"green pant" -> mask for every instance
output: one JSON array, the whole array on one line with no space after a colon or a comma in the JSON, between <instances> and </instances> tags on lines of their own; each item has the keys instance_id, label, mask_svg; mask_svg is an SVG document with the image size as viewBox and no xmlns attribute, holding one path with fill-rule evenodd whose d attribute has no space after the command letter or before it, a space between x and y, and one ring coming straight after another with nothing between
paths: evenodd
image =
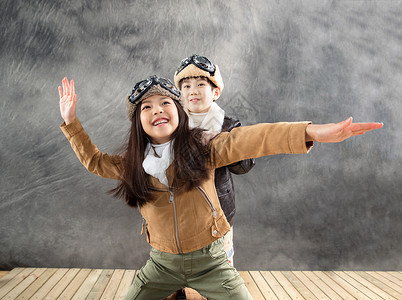
<instances>
[{"instance_id":1,"label":"green pant","mask_svg":"<svg viewBox=\"0 0 402 300\"><path fill-rule=\"evenodd\" d=\"M156 299L160 300L168 296L177 290L184 287L190 287L196 290L202 295L210 299L252 299L242 279L236 269L228 263L227 256L223 249L223 238L222 238L199 250L184 254L171 254L152 249L150 253L150 258L145 265L137 275L125 299Z\"/></svg>"}]
</instances>

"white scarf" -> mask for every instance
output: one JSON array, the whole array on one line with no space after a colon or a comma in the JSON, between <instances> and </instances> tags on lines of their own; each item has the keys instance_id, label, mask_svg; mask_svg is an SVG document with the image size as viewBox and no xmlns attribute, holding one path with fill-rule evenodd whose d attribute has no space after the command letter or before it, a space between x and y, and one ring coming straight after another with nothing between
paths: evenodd
<instances>
[{"instance_id":1,"label":"white scarf","mask_svg":"<svg viewBox=\"0 0 402 300\"><path fill-rule=\"evenodd\" d=\"M225 114L224 110L217 105L216 102L213 102L205 117L201 123L198 127L204 129L211 131L220 132L221 132ZM195 116L202 117L203 113L193 113L186 110L189 116L189 125L190 129L197 127L194 123L193 116Z\"/></svg>"},{"instance_id":2,"label":"white scarf","mask_svg":"<svg viewBox=\"0 0 402 300\"><path fill-rule=\"evenodd\" d=\"M145 158L142 165L146 173L156 178L163 184L168 187L168 180L166 176L166 170L172 162L173 150L171 151L171 141L163 144L154 144L148 143L145 152Z\"/></svg>"},{"instance_id":3,"label":"white scarf","mask_svg":"<svg viewBox=\"0 0 402 300\"><path fill-rule=\"evenodd\" d=\"M162 144L154 144L148 143L145 152L145 158L142 165L146 173L158 179L163 184L168 187L168 180L166 176L166 170L173 161L173 151L170 151L172 141ZM213 102L208 112L204 114L191 113L186 110L189 116L189 125L191 129L196 127L192 118L192 115L200 116L205 115L205 116L201 123L198 127L215 132L221 132L225 114L223 109L222 109L214 102Z\"/></svg>"}]
</instances>

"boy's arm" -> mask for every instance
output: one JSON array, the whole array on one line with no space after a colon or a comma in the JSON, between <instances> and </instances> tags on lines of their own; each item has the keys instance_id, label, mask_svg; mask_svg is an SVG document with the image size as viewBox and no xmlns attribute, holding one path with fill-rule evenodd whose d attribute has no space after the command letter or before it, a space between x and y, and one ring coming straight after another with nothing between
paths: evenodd
<instances>
[{"instance_id":1,"label":"boy's arm","mask_svg":"<svg viewBox=\"0 0 402 300\"><path fill-rule=\"evenodd\" d=\"M248 159L237 162L228 166L230 172L237 175L240 175L248 173L254 166L255 165L255 161L252 157L251 159Z\"/></svg>"},{"instance_id":2,"label":"boy's arm","mask_svg":"<svg viewBox=\"0 0 402 300\"><path fill-rule=\"evenodd\" d=\"M252 157L251 159L247 159L239 161L228 166L227 166L230 172L237 175L240 175L248 173L254 166L255 165L255 161ZM234 128L239 127L241 126L241 122L238 120L233 119L229 117L225 116L224 123L222 129L224 131L230 131Z\"/></svg>"}]
</instances>

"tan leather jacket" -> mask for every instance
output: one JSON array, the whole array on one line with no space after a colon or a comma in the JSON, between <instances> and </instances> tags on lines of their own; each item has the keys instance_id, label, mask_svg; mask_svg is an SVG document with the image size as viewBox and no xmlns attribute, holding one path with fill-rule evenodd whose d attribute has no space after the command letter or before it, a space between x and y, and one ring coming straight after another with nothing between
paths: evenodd
<instances>
[{"instance_id":1,"label":"tan leather jacket","mask_svg":"<svg viewBox=\"0 0 402 300\"><path fill-rule=\"evenodd\" d=\"M223 236L230 228L219 203L214 184L214 169L245 159L283 153L307 153L313 144L305 142L305 129L308 122L286 123L260 124L235 128L230 132L221 133L211 140L211 159L210 178L200 186L188 192L177 195L150 175L149 184L155 195L154 200L139 208L146 223L144 225L147 235L147 240L151 246L161 251L175 254L192 252L206 246ZM108 178L119 179L122 169L121 157L101 153L92 142L77 119L69 125L62 124L61 128L82 164L91 172L97 175ZM173 163L166 171L169 184L171 187L174 171Z\"/></svg>"}]
</instances>

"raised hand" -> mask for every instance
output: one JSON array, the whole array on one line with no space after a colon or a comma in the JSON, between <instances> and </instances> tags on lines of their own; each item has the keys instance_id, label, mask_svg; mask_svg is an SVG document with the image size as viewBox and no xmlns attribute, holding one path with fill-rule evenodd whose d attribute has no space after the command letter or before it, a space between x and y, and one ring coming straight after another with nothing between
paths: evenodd
<instances>
[{"instance_id":1,"label":"raised hand","mask_svg":"<svg viewBox=\"0 0 402 300\"><path fill-rule=\"evenodd\" d=\"M58 88L60 99L59 104L60 102L60 112L62 117L67 125L73 122L76 116L76 106L77 96L75 93L74 82L75 81L71 80L70 84L68 80L65 76L62 81L62 88L60 85Z\"/></svg>"},{"instance_id":2,"label":"raised hand","mask_svg":"<svg viewBox=\"0 0 402 300\"><path fill-rule=\"evenodd\" d=\"M306 141L312 141L334 143L343 141L348 138L352 136L361 135L369 131L383 127L383 123L352 123L352 116L344 121L334 124L327 124L319 125L311 124L307 126L306 131Z\"/></svg>"}]
</instances>

